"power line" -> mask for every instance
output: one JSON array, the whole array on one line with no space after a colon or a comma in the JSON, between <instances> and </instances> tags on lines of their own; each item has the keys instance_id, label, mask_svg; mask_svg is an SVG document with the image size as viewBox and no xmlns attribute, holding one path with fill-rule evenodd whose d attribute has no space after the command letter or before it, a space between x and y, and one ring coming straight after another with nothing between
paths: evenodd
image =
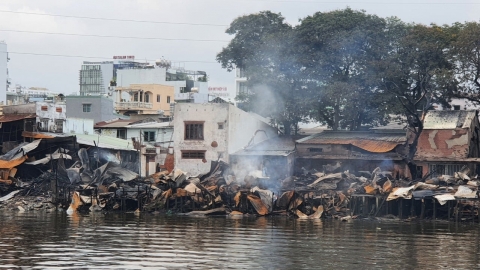
<instances>
[{"instance_id":1,"label":"power line","mask_svg":"<svg viewBox=\"0 0 480 270\"><path fill-rule=\"evenodd\" d=\"M112 61L112 58L104 57L89 56L71 55L50 54L39 53L25 52L13 52L9 51L8 54L27 55L41 56L62 57L75 58L96 59L103 59ZM216 64L218 62L210 61L202 61L188 60L184 61L172 60L172 62L181 63L202 63L211 64L215 63ZM145 61L154 61L156 60L149 59L145 59Z\"/></svg>"},{"instance_id":2,"label":"power line","mask_svg":"<svg viewBox=\"0 0 480 270\"><path fill-rule=\"evenodd\" d=\"M53 32L40 32L34 31L14 30L0 29L0 32L11 32L18 33L41 34L54 35L73 36L88 37L109 38L130 39L153 40L177 41L184 41L207 42L230 42L226 40L218 40L196 39L188 39L170 38L148 37L143 37L121 36L100 35L86 34L63 33Z\"/></svg>"},{"instance_id":3,"label":"power line","mask_svg":"<svg viewBox=\"0 0 480 270\"><path fill-rule=\"evenodd\" d=\"M56 17L70 18L85 19L94 20L115 21L124 22L145 23L162 24L181 25L204 26L229 27L227 25L216 24L196 23L176 22L160 21L138 20L125 19L107 18L94 17L84 16L64 15L58 14L48 14L44 13L26 12L14 11L4 10L0 10L0 14L1 13L25 14L30 15L47 16Z\"/></svg>"}]
</instances>

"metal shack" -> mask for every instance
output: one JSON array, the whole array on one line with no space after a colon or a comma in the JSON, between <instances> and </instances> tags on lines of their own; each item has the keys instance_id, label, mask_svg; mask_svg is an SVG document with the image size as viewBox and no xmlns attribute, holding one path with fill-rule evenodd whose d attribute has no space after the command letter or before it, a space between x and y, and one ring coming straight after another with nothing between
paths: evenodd
<instances>
[{"instance_id":1,"label":"metal shack","mask_svg":"<svg viewBox=\"0 0 480 270\"><path fill-rule=\"evenodd\" d=\"M421 171L423 176L431 173L434 175L453 175L467 165L472 172L479 173L476 165L480 160L480 141L478 111L444 110L446 111L429 111L426 115L424 121L424 128L419 138L415 161L417 165L417 171Z\"/></svg>"},{"instance_id":2,"label":"metal shack","mask_svg":"<svg viewBox=\"0 0 480 270\"><path fill-rule=\"evenodd\" d=\"M384 130L358 131L336 131L326 130L301 139L296 141L297 154L296 169L301 168L323 170L323 166L334 164L341 164L342 170L350 170L351 172L362 171L371 171L378 167L393 172L395 178L408 175L408 170L401 158L407 138L405 130Z\"/></svg>"}]
</instances>

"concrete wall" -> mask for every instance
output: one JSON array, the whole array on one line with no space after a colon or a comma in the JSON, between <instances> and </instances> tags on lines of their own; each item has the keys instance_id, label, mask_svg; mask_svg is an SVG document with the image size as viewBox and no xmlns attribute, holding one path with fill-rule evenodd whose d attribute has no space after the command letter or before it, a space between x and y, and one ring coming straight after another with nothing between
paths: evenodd
<instances>
[{"instance_id":1,"label":"concrete wall","mask_svg":"<svg viewBox=\"0 0 480 270\"><path fill-rule=\"evenodd\" d=\"M166 68L156 68L154 69L121 69L117 70L117 87L128 87L133 84L163 84L166 80Z\"/></svg>"},{"instance_id":2,"label":"concrete wall","mask_svg":"<svg viewBox=\"0 0 480 270\"><path fill-rule=\"evenodd\" d=\"M184 103L182 104L176 104L175 108L174 129L175 163L175 167L180 169L193 175L201 173L207 173L210 169L210 164L212 160L217 160L222 153L225 159L228 163L227 140L228 142L228 131L230 123L228 120L229 116L229 108L228 104L202 104ZM185 128L184 121L200 121L204 122L204 140L184 140ZM195 159L182 159L182 150L205 150L205 160ZM223 123L223 129L218 128L218 123ZM212 146L212 142L216 142L216 147Z\"/></svg>"},{"instance_id":3,"label":"concrete wall","mask_svg":"<svg viewBox=\"0 0 480 270\"><path fill-rule=\"evenodd\" d=\"M67 118L64 127L63 131L64 133L85 134L94 134L94 128L93 130L94 123L93 119L70 118L69 118Z\"/></svg>"},{"instance_id":4,"label":"concrete wall","mask_svg":"<svg viewBox=\"0 0 480 270\"><path fill-rule=\"evenodd\" d=\"M156 132L155 133L156 142L148 142L151 144L155 144L156 146L160 146L166 148L170 145L174 144L169 142L173 140L173 127L169 128L141 128L143 129L135 128L127 128L127 140L131 140L131 138L137 138L138 140L139 136L143 136L143 132L148 131ZM143 137L141 138L142 142L143 142Z\"/></svg>"},{"instance_id":5,"label":"concrete wall","mask_svg":"<svg viewBox=\"0 0 480 270\"><path fill-rule=\"evenodd\" d=\"M1 41L0 42L0 103L6 104L6 100L7 100L6 94L8 87L7 83L8 73L7 67L8 57L7 48L7 44Z\"/></svg>"},{"instance_id":6,"label":"concrete wall","mask_svg":"<svg viewBox=\"0 0 480 270\"><path fill-rule=\"evenodd\" d=\"M207 173L210 169L210 164L212 160L216 161L220 157L227 162L229 162L229 155L247 146L249 142L253 139L254 144L258 143L266 139L277 136L276 130L250 114L239 109L229 104L216 104L210 103L204 104L182 103L177 103L175 107L174 132L173 138L175 149L175 166L191 174ZM199 121L204 123L204 140L185 140L185 121ZM205 150L205 160L195 159L182 159L182 150ZM223 129L219 129L219 124L223 124ZM263 129L265 132L256 132Z\"/></svg>"},{"instance_id":7,"label":"concrete wall","mask_svg":"<svg viewBox=\"0 0 480 270\"><path fill-rule=\"evenodd\" d=\"M278 136L277 130L266 123L261 121L253 115L242 110L230 104L224 104L231 110L229 110L228 147L228 154L236 152L247 146L249 142L253 139L253 144L256 144L270 138Z\"/></svg>"},{"instance_id":8,"label":"concrete wall","mask_svg":"<svg viewBox=\"0 0 480 270\"><path fill-rule=\"evenodd\" d=\"M114 116L113 100L109 98L102 96L67 96L66 98L67 118L73 117L74 118L78 118L93 119L95 123L103 121L111 120L118 117ZM83 112L83 104L91 104L91 112Z\"/></svg>"},{"instance_id":9,"label":"concrete wall","mask_svg":"<svg viewBox=\"0 0 480 270\"><path fill-rule=\"evenodd\" d=\"M57 125L56 120L61 120L63 126L65 125L66 115L66 106L65 102L36 102L36 113L37 117L36 119L37 123L40 122L44 123L45 120L48 119L48 127L42 126L42 131L48 131L55 132L57 129ZM42 109L46 107L47 111ZM63 133L64 128L62 128Z\"/></svg>"}]
</instances>

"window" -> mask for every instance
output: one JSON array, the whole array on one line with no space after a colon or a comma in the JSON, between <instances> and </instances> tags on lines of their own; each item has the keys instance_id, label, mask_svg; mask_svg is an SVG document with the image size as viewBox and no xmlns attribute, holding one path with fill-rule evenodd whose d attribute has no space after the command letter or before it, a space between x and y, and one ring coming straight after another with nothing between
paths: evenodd
<instances>
[{"instance_id":1,"label":"window","mask_svg":"<svg viewBox=\"0 0 480 270\"><path fill-rule=\"evenodd\" d=\"M49 119L47 118L42 119L40 120L40 124L39 127L40 131L48 131L48 127Z\"/></svg>"},{"instance_id":2,"label":"window","mask_svg":"<svg viewBox=\"0 0 480 270\"><path fill-rule=\"evenodd\" d=\"M117 130L117 136L115 137L123 139L127 139L126 136L126 130L118 129Z\"/></svg>"},{"instance_id":3,"label":"window","mask_svg":"<svg viewBox=\"0 0 480 270\"><path fill-rule=\"evenodd\" d=\"M218 129L224 129L224 124L222 123L218 123Z\"/></svg>"},{"instance_id":4,"label":"window","mask_svg":"<svg viewBox=\"0 0 480 270\"><path fill-rule=\"evenodd\" d=\"M170 103L170 96L167 96L167 103Z\"/></svg>"},{"instance_id":5,"label":"window","mask_svg":"<svg viewBox=\"0 0 480 270\"><path fill-rule=\"evenodd\" d=\"M186 87L180 87L180 93L185 93L186 91L186 89L185 91Z\"/></svg>"},{"instance_id":6,"label":"window","mask_svg":"<svg viewBox=\"0 0 480 270\"><path fill-rule=\"evenodd\" d=\"M83 112L91 112L91 104L83 104Z\"/></svg>"},{"instance_id":7,"label":"window","mask_svg":"<svg viewBox=\"0 0 480 270\"><path fill-rule=\"evenodd\" d=\"M150 103L150 96L147 92L145 95L145 103Z\"/></svg>"},{"instance_id":8,"label":"window","mask_svg":"<svg viewBox=\"0 0 480 270\"><path fill-rule=\"evenodd\" d=\"M48 111L48 106L41 106L41 110L44 111Z\"/></svg>"},{"instance_id":9,"label":"window","mask_svg":"<svg viewBox=\"0 0 480 270\"><path fill-rule=\"evenodd\" d=\"M60 107L56 107L56 112L62 113L60 112L62 112L62 108Z\"/></svg>"},{"instance_id":10,"label":"window","mask_svg":"<svg viewBox=\"0 0 480 270\"><path fill-rule=\"evenodd\" d=\"M138 93L135 93L134 96L134 101L137 102L139 101L138 97L139 97Z\"/></svg>"},{"instance_id":11,"label":"window","mask_svg":"<svg viewBox=\"0 0 480 270\"><path fill-rule=\"evenodd\" d=\"M460 110L460 105L453 105L454 110Z\"/></svg>"},{"instance_id":12,"label":"window","mask_svg":"<svg viewBox=\"0 0 480 270\"><path fill-rule=\"evenodd\" d=\"M59 133L63 132L63 125L64 121L60 119L56 119L58 120L55 120L55 124L56 128L55 132L61 132Z\"/></svg>"},{"instance_id":13,"label":"window","mask_svg":"<svg viewBox=\"0 0 480 270\"><path fill-rule=\"evenodd\" d=\"M155 132L153 131L144 131L144 141L147 142L155 142L156 140L155 136Z\"/></svg>"},{"instance_id":14,"label":"window","mask_svg":"<svg viewBox=\"0 0 480 270\"><path fill-rule=\"evenodd\" d=\"M432 173L433 178L434 177L443 175L447 175L454 176L455 172L460 172L463 166L464 165L452 164L441 164L443 165L435 164L429 164L429 173Z\"/></svg>"},{"instance_id":15,"label":"window","mask_svg":"<svg viewBox=\"0 0 480 270\"><path fill-rule=\"evenodd\" d=\"M185 122L185 140L203 140L203 123L205 122Z\"/></svg>"},{"instance_id":16,"label":"window","mask_svg":"<svg viewBox=\"0 0 480 270\"><path fill-rule=\"evenodd\" d=\"M182 159L205 159L205 150L182 150Z\"/></svg>"},{"instance_id":17,"label":"window","mask_svg":"<svg viewBox=\"0 0 480 270\"><path fill-rule=\"evenodd\" d=\"M157 95L157 102L160 102L161 98L160 100L160 95Z\"/></svg>"}]
</instances>

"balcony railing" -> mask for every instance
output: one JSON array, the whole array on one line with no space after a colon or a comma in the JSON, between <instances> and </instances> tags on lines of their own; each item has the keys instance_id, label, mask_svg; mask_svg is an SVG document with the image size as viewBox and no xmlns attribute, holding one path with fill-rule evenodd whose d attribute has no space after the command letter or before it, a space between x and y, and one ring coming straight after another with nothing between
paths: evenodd
<instances>
[{"instance_id":1,"label":"balcony railing","mask_svg":"<svg viewBox=\"0 0 480 270\"><path fill-rule=\"evenodd\" d=\"M138 102L116 102L116 108L117 110L130 109L152 109L152 103Z\"/></svg>"}]
</instances>

